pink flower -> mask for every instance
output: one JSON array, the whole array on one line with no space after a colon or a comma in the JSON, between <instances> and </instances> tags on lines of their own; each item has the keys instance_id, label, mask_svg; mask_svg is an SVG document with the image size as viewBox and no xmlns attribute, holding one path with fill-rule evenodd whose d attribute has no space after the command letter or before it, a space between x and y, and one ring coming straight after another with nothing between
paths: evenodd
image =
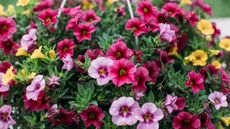
<instances>
[{"instance_id":1,"label":"pink flower","mask_svg":"<svg viewBox=\"0 0 230 129\"><path fill-rule=\"evenodd\" d=\"M111 78L114 85L118 87L122 86L124 84L130 84L134 82L134 73L136 72L136 68L132 61L124 59L120 59L120 60L115 61L113 65L110 67L110 71L109 75Z\"/></svg>"},{"instance_id":2,"label":"pink flower","mask_svg":"<svg viewBox=\"0 0 230 129\"><path fill-rule=\"evenodd\" d=\"M116 12L118 17L125 16L126 14L125 7L120 7L116 9Z\"/></svg>"},{"instance_id":3,"label":"pink flower","mask_svg":"<svg viewBox=\"0 0 230 129\"><path fill-rule=\"evenodd\" d=\"M200 7L201 10L210 15L212 15L213 14L211 6L205 3L204 0L193 0L191 7L194 8L197 6Z\"/></svg>"},{"instance_id":4,"label":"pink flower","mask_svg":"<svg viewBox=\"0 0 230 129\"><path fill-rule=\"evenodd\" d=\"M38 19L42 21L45 27L56 24L57 20L57 13L58 15L57 11L49 9L47 9L38 14Z\"/></svg>"},{"instance_id":5,"label":"pink flower","mask_svg":"<svg viewBox=\"0 0 230 129\"><path fill-rule=\"evenodd\" d=\"M36 12L41 11L45 9L47 9L51 7L54 3L53 0L41 0L38 5L35 6L33 10L34 11Z\"/></svg>"},{"instance_id":6,"label":"pink flower","mask_svg":"<svg viewBox=\"0 0 230 129\"><path fill-rule=\"evenodd\" d=\"M104 56L104 55L103 51L99 49L95 49L91 50L92 49L87 49L86 54L91 60L93 60L97 58L99 56Z\"/></svg>"},{"instance_id":7,"label":"pink flower","mask_svg":"<svg viewBox=\"0 0 230 129\"><path fill-rule=\"evenodd\" d=\"M71 18L68 22L65 29L66 29L66 31L73 29L75 29L77 26L79 22L79 18L77 17L73 17L75 18Z\"/></svg>"},{"instance_id":8,"label":"pink flower","mask_svg":"<svg viewBox=\"0 0 230 129\"><path fill-rule=\"evenodd\" d=\"M170 2L167 3L163 6L161 11L163 12L161 13L164 13L171 17L176 17L177 14L180 14L181 11L177 4Z\"/></svg>"},{"instance_id":9,"label":"pink flower","mask_svg":"<svg viewBox=\"0 0 230 129\"><path fill-rule=\"evenodd\" d=\"M49 86L56 85L60 85L59 81L60 79L61 78L54 75L51 76L53 77L48 78L48 84Z\"/></svg>"},{"instance_id":10,"label":"pink flower","mask_svg":"<svg viewBox=\"0 0 230 129\"><path fill-rule=\"evenodd\" d=\"M30 29L28 34L25 34L20 41L21 45L21 47L25 49L27 51L32 48L34 48L34 47L36 44L37 36L36 38L36 33L37 29Z\"/></svg>"},{"instance_id":11,"label":"pink flower","mask_svg":"<svg viewBox=\"0 0 230 129\"><path fill-rule=\"evenodd\" d=\"M26 88L26 97L28 100L33 99L31 100L37 101L38 99L38 97L41 91L44 90L45 86L45 80L43 79L43 75L37 75L37 77L36 75L30 85Z\"/></svg>"},{"instance_id":12,"label":"pink flower","mask_svg":"<svg viewBox=\"0 0 230 129\"><path fill-rule=\"evenodd\" d=\"M113 60L112 60L108 58L102 57L98 57L98 58L92 61L88 70L88 73L90 77L98 79L97 80L97 84L100 85L104 85L110 81L111 79L109 75L110 71L109 67L113 65Z\"/></svg>"},{"instance_id":13,"label":"pink flower","mask_svg":"<svg viewBox=\"0 0 230 129\"><path fill-rule=\"evenodd\" d=\"M207 129L215 129L215 127L211 121L210 117L209 116L206 112L201 112L203 113L199 114L199 118L201 122L201 127Z\"/></svg>"},{"instance_id":14,"label":"pink flower","mask_svg":"<svg viewBox=\"0 0 230 129\"><path fill-rule=\"evenodd\" d=\"M15 119L14 121L11 115L11 106L9 105L3 105L0 109L0 129L8 129L9 127L10 126L16 124L16 123Z\"/></svg>"},{"instance_id":15,"label":"pink flower","mask_svg":"<svg viewBox=\"0 0 230 129\"><path fill-rule=\"evenodd\" d=\"M193 115L188 112L180 112L178 115L173 118L173 128L176 129L199 129L201 125L201 123L197 115Z\"/></svg>"},{"instance_id":16,"label":"pink flower","mask_svg":"<svg viewBox=\"0 0 230 129\"><path fill-rule=\"evenodd\" d=\"M170 42L174 39L176 35L175 36L175 31L171 29L169 24L164 24L160 23L159 25L160 31L160 35L159 35L161 39L161 40L165 41Z\"/></svg>"},{"instance_id":17,"label":"pink flower","mask_svg":"<svg viewBox=\"0 0 230 129\"><path fill-rule=\"evenodd\" d=\"M16 43L10 39L9 39L5 41L0 41L0 48L3 52L5 55L10 55L8 54L14 55L19 47L19 44Z\"/></svg>"},{"instance_id":18,"label":"pink flower","mask_svg":"<svg viewBox=\"0 0 230 129\"><path fill-rule=\"evenodd\" d=\"M3 73L0 72L0 97L2 93L7 93L9 90L9 84L4 84L2 81Z\"/></svg>"},{"instance_id":19,"label":"pink flower","mask_svg":"<svg viewBox=\"0 0 230 129\"><path fill-rule=\"evenodd\" d=\"M62 8L61 10L63 14L70 16L73 18L75 17L78 18L82 18L84 16L84 12L81 10L81 6L75 6L77 7L69 8Z\"/></svg>"},{"instance_id":20,"label":"pink flower","mask_svg":"<svg viewBox=\"0 0 230 129\"><path fill-rule=\"evenodd\" d=\"M144 67L142 66L141 66L137 68L137 70L134 75L135 77L134 86L133 84L132 90L134 93L138 93L141 92L145 93L147 89L145 85L146 81L149 81L150 79L148 70Z\"/></svg>"},{"instance_id":21,"label":"pink flower","mask_svg":"<svg viewBox=\"0 0 230 129\"><path fill-rule=\"evenodd\" d=\"M7 41L7 40L12 38L13 34L17 31L15 22L14 21L12 18L8 18L0 17L0 41Z\"/></svg>"},{"instance_id":22,"label":"pink flower","mask_svg":"<svg viewBox=\"0 0 230 129\"><path fill-rule=\"evenodd\" d=\"M82 24L77 24L79 25L75 28L74 32L74 36L75 35L78 41L78 42L82 42L84 40L91 40L91 35L95 30L96 32L96 29L92 24L88 23L80 23Z\"/></svg>"},{"instance_id":23,"label":"pink flower","mask_svg":"<svg viewBox=\"0 0 230 129\"><path fill-rule=\"evenodd\" d=\"M164 102L164 105L170 115L174 110L178 110L178 108L176 104L177 98L177 96L175 96L167 95L167 96Z\"/></svg>"},{"instance_id":24,"label":"pink flower","mask_svg":"<svg viewBox=\"0 0 230 129\"><path fill-rule=\"evenodd\" d=\"M136 10L136 14L140 16L140 17L146 21L154 20L155 22L157 15L158 11L157 8L152 5L150 1L143 1L139 2Z\"/></svg>"},{"instance_id":25,"label":"pink flower","mask_svg":"<svg viewBox=\"0 0 230 129\"><path fill-rule=\"evenodd\" d=\"M199 19L196 14L195 12L188 12L185 16L186 20L193 26L199 21Z\"/></svg>"},{"instance_id":26,"label":"pink flower","mask_svg":"<svg viewBox=\"0 0 230 129\"><path fill-rule=\"evenodd\" d=\"M149 61L145 63L144 67L148 69L150 79L152 80L150 80L154 85L157 79L160 74L161 70L161 62L159 61Z\"/></svg>"},{"instance_id":27,"label":"pink flower","mask_svg":"<svg viewBox=\"0 0 230 129\"><path fill-rule=\"evenodd\" d=\"M74 50L75 44L71 39L65 39L63 40L59 42L58 42L57 46L57 50L58 52L57 53L60 59L61 59L69 55L71 58L74 54Z\"/></svg>"},{"instance_id":28,"label":"pink flower","mask_svg":"<svg viewBox=\"0 0 230 129\"><path fill-rule=\"evenodd\" d=\"M125 27L126 30L130 30L134 32L134 34L136 37L140 36L140 35L148 32L148 30L144 22L137 18L133 18L131 19L130 19L126 22Z\"/></svg>"},{"instance_id":29,"label":"pink flower","mask_svg":"<svg viewBox=\"0 0 230 129\"><path fill-rule=\"evenodd\" d=\"M135 114L136 117L140 122L137 127L137 129L159 129L159 125L158 121L160 121L164 116L163 111L161 109L157 108L155 104L153 103L145 103L139 110L135 110L137 111Z\"/></svg>"},{"instance_id":30,"label":"pink flower","mask_svg":"<svg viewBox=\"0 0 230 129\"><path fill-rule=\"evenodd\" d=\"M120 126L129 125L134 125L137 121L137 120L134 113L140 108L137 102L131 97L124 97L124 96L114 101L113 102L109 110L109 112L112 116L112 122L116 125Z\"/></svg>"},{"instance_id":31,"label":"pink flower","mask_svg":"<svg viewBox=\"0 0 230 129\"><path fill-rule=\"evenodd\" d=\"M106 56L114 60L118 60L123 58L128 59L130 59L131 58L133 54L132 50L128 48L126 44L122 39L118 39L115 43L113 43L107 51Z\"/></svg>"},{"instance_id":32,"label":"pink flower","mask_svg":"<svg viewBox=\"0 0 230 129\"><path fill-rule=\"evenodd\" d=\"M89 23L97 23L101 21L101 18L97 16L95 12L92 10L88 10L85 12L84 21L85 21Z\"/></svg>"},{"instance_id":33,"label":"pink flower","mask_svg":"<svg viewBox=\"0 0 230 129\"><path fill-rule=\"evenodd\" d=\"M62 62L65 64L62 66L62 69L69 71L74 67L74 61L70 56L70 55L65 56L67 57L62 58Z\"/></svg>"},{"instance_id":34,"label":"pink flower","mask_svg":"<svg viewBox=\"0 0 230 129\"><path fill-rule=\"evenodd\" d=\"M227 107L228 105L227 101L227 97L221 92L215 91L215 92L210 94L208 97L208 98L214 105L216 110L219 110L221 106L222 107Z\"/></svg>"},{"instance_id":35,"label":"pink flower","mask_svg":"<svg viewBox=\"0 0 230 129\"><path fill-rule=\"evenodd\" d=\"M179 110L183 110L184 109L186 105L186 101L185 98L181 97L178 97L175 104L177 105L178 109Z\"/></svg>"},{"instance_id":36,"label":"pink flower","mask_svg":"<svg viewBox=\"0 0 230 129\"><path fill-rule=\"evenodd\" d=\"M194 71L190 71L187 76L188 78L188 79L185 83L185 84L187 87L191 87L193 92L193 94L197 93L202 90L204 89L204 85L203 84L204 80L201 74L197 73Z\"/></svg>"}]
</instances>

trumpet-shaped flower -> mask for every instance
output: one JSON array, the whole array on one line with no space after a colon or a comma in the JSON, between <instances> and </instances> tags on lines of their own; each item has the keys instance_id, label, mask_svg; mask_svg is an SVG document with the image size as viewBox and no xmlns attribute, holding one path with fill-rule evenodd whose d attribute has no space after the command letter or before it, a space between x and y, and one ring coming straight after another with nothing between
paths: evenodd
<instances>
[{"instance_id":1,"label":"trumpet-shaped flower","mask_svg":"<svg viewBox=\"0 0 230 129\"><path fill-rule=\"evenodd\" d=\"M82 42L84 40L91 40L91 35L95 30L96 32L96 30L95 26L90 23L80 23L82 24L78 24L78 25L74 30L74 34L76 37L78 41L78 42Z\"/></svg>"},{"instance_id":2,"label":"trumpet-shaped flower","mask_svg":"<svg viewBox=\"0 0 230 129\"><path fill-rule=\"evenodd\" d=\"M226 51L230 52L230 38L225 38L221 40L219 44L219 47L225 50Z\"/></svg>"},{"instance_id":3,"label":"trumpet-shaped flower","mask_svg":"<svg viewBox=\"0 0 230 129\"><path fill-rule=\"evenodd\" d=\"M9 83L10 81L15 79L15 74L13 70L14 70L14 67L12 66L8 69L7 70L5 74L4 74L2 78L3 84L5 84L5 85Z\"/></svg>"},{"instance_id":4,"label":"trumpet-shaped flower","mask_svg":"<svg viewBox=\"0 0 230 129\"><path fill-rule=\"evenodd\" d=\"M221 92L215 91L215 92L210 94L208 97L208 98L214 105L216 110L219 110L221 106L222 107L227 107L228 105L227 101L227 97Z\"/></svg>"},{"instance_id":5,"label":"trumpet-shaped flower","mask_svg":"<svg viewBox=\"0 0 230 129\"><path fill-rule=\"evenodd\" d=\"M3 52L5 55L10 55L8 54L14 55L19 47L19 44L16 43L10 39L5 41L0 41L0 48Z\"/></svg>"},{"instance_id":6,"label":"trumpet-shaped flower","mask_svg":"<svg viewBox=\"0 0 230 129\"><path fill-rule=\"evenodd\" d=\"M29 54L28 53L24 48L20 47L20 49L19 47L16 53L16 56L28 56Z\"/></svg>"},{"instance_id":7,"label":"trumpet-shaped flower","mask_svg":"<svg viewBox=\"0 0 230 129\"><path fill-rule=\"evenodd\" d=\"M134 32L134 34L136 37L140 36L140 35L148 32L148 30L144 22L137 18L133 18L131 19L130 19L126 22L125 27L126 30L130 30Z\"/></svg>"},{"instance_id":8,"label":"trumpet-shaped flower","mask_svg":"<svg viewBox=\"0 0 230 129\"><path fill-rule=\"evenodd\" d=\"M9 127L10 126L16 124L16 123L15 119L14 121L11 115L11 113L12 107L9 105L3 105L0 109L0 129L8 129Z\"/></svg>"},{"instance_id":9,"label":"trumpet-shaped flower","mask_svg":"<svg viewBox=\"0 0 230 129\"><path fill-rule=\"evenodd\" d=\"M167 111L169 114L173 112L174 110L178 110L178 108L176 104L177 98L177 96L175 96L167 95L167 96L164 102L164 105L167 110Z\"/></svg>"},{"instance_id":10,"label":"trumpet-shaped flower","mask_svg":"<svg viewBox=\"0 0 230 129\"><path fill-rule=\"evenodd\" d=\"M47 9L43 11L38 14L38 19L42 21L45 27L56 24L57 20L57 15L58 15L57 11L49 9Z\"/></svg>"},{"instance_id":11,"label":"trumpet-shaped flower","mask_svg":"<svg viewBox=\"0 0 230 129\"><path fill-rule=\"evenodd\" d=\"M42 46L40 46L39 49L35 49L31 56L31 59L40 58L45 58L45 55L41 52Z\"/></svg>"},{"instance_id":12,"label":"trumpet-shaped flower","mask_svg":"<svg viewBox=\"0 0 230 129\"><path fill-rule=\"evenodd\" d=\"M160 31L160 35L159 35L161 39L161 40L165 41L170 42L174 39L172 38L175 38L176 34L175 36L175 31L171 29L169 24L164 24L160 23L159 25Z\"/></svg>"},{"instance_id":13,"label":"trumpet-shaped flower","mask_svg":"<svg viewBox=\"0 0 230 129\"><path fill-rule=\"evenodd\" d=\"M200 30L202 34L207 35L212 35L214 33L214 29L211 22L208 20L203 19L199 21L197 26L198 30Z\"/></svg>"},{"instance_id":14,"label":"trumpet-shaped flower","mask_svg":"<svg viewBox=\"0 0 230 129\"><path fill-rule=\"evenodd\" d=\"M30 29L28 34L25 34L20 41L21 45L21 47L25 49L27 51L28 51L33 48L34 48L34 47L36 43L36 38L37 40L36 33L37 29Z\"/></svg>"},{"instance_id":15,"label":"trumpet-shaped flower","mask_svg":"<svg viewBox=\"0 0 230 129\"><path fill-rule=\"evenodd\" d=\"M207 53L202 50L196 50L196 51L191 53L189 56L185 57L185 61L186 63L191 62L192 62L192 65L195 66L205 66L207 62L208 58L208 57Z\"/></svg>"},{"instance_id":16,"label":"trumpet-shaped flower","mask_svg":"<svg viewBox=\"0 0 230 129\"><path fill-rule=\"evenodd\" d=\"M152 5L150 1L141 1L140 3L139 1L136 11L137 15L138 15L143 19L147 21L152 20L156 20L157 15L158 11L157 8Z\"/></svg>"},{"instance_id":17,"label":"trumpet-shaped flower","mask_svg":"<svg viewBox=\"0 0 230 129\"><path fill-rule=\"evenodd\" d=\"M57 53L60 59L61 59L67 56L68 54L71 58L74 54L74 47L76 46L74 42L70 39L65 39L63 40L59 42L58 41L57 48Z\"/></svg>"},{"instance_id":18,"label":"trumpet-shaped flower","mask_svg":"<svg viewBox=\"0 0 230 129\"><path fill-rule=\"evenodd\" d=\"M7 40L12 38L13 34L17 31L15 22L14 21L12 18L8 18L0 17L0 41L7 41Z\"/></svg>"},{"instance_id":19,"label":"trumpet-shaped flower","mask_svg":"<svg viewBox=\"0 0 230 129\"><path fill-rule=\"evenodd\" d=\"M194 72L196 71L192 71L190 72L189 72L187 76L188 76L188 79L185 83L185 84L187 87L191 87L194 94L199 92L200 91L204 89L204 85L203 84L204 80L201 74Z\"/></svg>"}]
</instances>

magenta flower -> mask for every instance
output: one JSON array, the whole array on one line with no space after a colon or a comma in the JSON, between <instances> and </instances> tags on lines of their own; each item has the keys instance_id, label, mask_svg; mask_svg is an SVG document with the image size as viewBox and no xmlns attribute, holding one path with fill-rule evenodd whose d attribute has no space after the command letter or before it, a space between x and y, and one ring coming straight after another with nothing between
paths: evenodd
<instances>
[{"instance_id":1,"label":"magenta flower","mask_svg":"<svg viewBox=\"0 0 230 129\"><path fill-rule=\"evenodd\" d=\"M8 54L14 55L18 49L19 48L19 44L16 43L10 39L9 39L5 41L0 41L0 48L3 52L5 55L10 55Z\"/></svg>"},{"instance_id":2,"label":"magenta flower","mask_svg":"<svg viewBox=\"0 0 230 129\"><path fill-rule=\"evenodd\" d=\"M185 108L186 104L186 99L182 97L178 97L175 104L177 105L178 109L179 110L183 110Z\"/></svg>"},{"instance_id":3,"label":"magenta flower","mask_svg":"<svg viewBox=\"0 0 230 129\"><path fill-rule=\"evenodd\" d=\"M91 49L93 50L90 49L86 49L88 50L84 53L92 60L93 60L100 56L100 57L103 56L104 56L104 55L103 51L97 48L95 49Z\"/></svg>"},{"instance_id":4,"label":"magenta flower","mask_svg":"<svg viewBox=\"0 0 230 129\"><path fill-rule=\"evenodd\" d=\"M149 72L149 76L151 80L150 81L154 84L155 84L157 79L160 74L161 70L161 62L159 61L150 61L146 62L144 66Z\"/></svg>"},{"instance_id":5,"label":"magenta flower","mask_svg":"<svg viewBox=\"0 0 230 129\"><path fill-rule=\"evenodd\" d=\"M72 29L75 29L77 26L79 22L79 18L77 17L73 17L75 18L71 18L68 22L65 29L67 30L65 31L68 31Z\"/></svg>"},{"instance_id":6,"label":"magenta flower","mask_svg":"<svg viewBox=\"0 0 230 129\"><path fill-rule=\"evenodd\" d=\"M97 16L95 12L92 10L87 10L85 13L84 20L89 23L97 23L101 21L101 18Z\"/></svg>"},{"instance_id":7,"label":"magenta flower","mask_svg":"<svg viewBox=\"0 0 230 129\"><path fill-rule=\"evenodd\" d=\"M69 71L74 67L74 61L70 56L70 55L65 56L67 57L62 58L62 62L65 64L62 66L62 69Z\"/></svg>"},{"instance_id":8,"label":"magenta flower","mask_svg":"<svg viewBox=\"0 0 230 129\"><path fill-rule=\"evenodd\" d=\"M152 5L150 1L142 1L140 2L139 2L136 10L136 14L138 15L143 19L147 21L154 20L155 22L158 12L157 8Z\"/></svg>"},{"instance_id":9,"label":"magenta flower","mask_svg":"<svg viewBox=\"0 0 230 129\"><path fill-rule=\"evenodd\" d=\"M214 105L216 110L219 110L221 106L222 107L227 107L228 105L227 101L227 97L221 92L215 91L215 92L210 94L208 97L208 98Z\"/></svg>"},{"instance_id":10,"label":"magenta flower","mask_svg":"<svg viewBox=\"0 0 230 129\"><path fill-rule=\"evenodd\" d=\"M193 115L188 112L180 112L178 115L173 118L173 128L176 129L199 129L201 125L201 121L199 119L197 115Z\"/></svg>"},{"instance_id":11,"label":"magenta flower","mask_svg":"<svg viewBox=\"0 0 230 129\"><path fill-rule=\"evenodd\" d=\"M175 36L175 31L171 29L169 24L165 24L161 23L159 25L160 31L160 35L159 35L161 39L161 40L165 41L170 42L174 39L176 35Z\"/></svg>"},{"instance_id":12,"label":"magenta flower","mask_svg":"<svg viewBox=\"0 0 230 129\"><path fill-rule=\"evenodd\" d=\"M37 75L37 77L36 75L30 85L26 88L26 97L29 101L31 99L35 101L38 100L38 97L41 91L44 90L45 86L45 80L43 79L43 75Z\"/></svg>"},{"instance_id":13,"label":"magenta flower","mask_svg":"<svg viewBox=\"0 0 230 129\"><path fill-rule=\"evenodd\" d=\"M78 41L78 42L82 42L84 40L91 40L91 34L95 31L96 31L95 25L94 27L92 24L88 23L80 23L82 24L78 24L78 25L74 30L74 34L76 37Z\"/></svg>"},{"instance_id":14,"label":"magenta flower","mask_svg":"<svg viewBox=\"0 0 230 129\"><path fill-rule=\"evenodd\" d=\"M43 0L38 2L40 3L34 7L33 10L34 11L36 12L41 11L45 9L52 8L50 7L54 4L53 0Z\"/></svg>"},{"instance_id":15,"label":"magenta flower","mask_svg":"<svg viewBox=\"0 0 230 129\"><path fill-rule=\"evenodd\" d=\"M167 95L167 96L164 102L164 105L168 113L171 114L174 110L178 110L178 108L176 104L177 98L177 96L175 96Z\"/></svg>"},{"instance_id":16,"label":"magenta flower","mask_svg":"<svg viewBox=\"0 0 230 129\"><path fill-rule=\"evenodd\" d=\"M140 108L137 102L131 97L124 97L124 96L114 101L113 102L109 110L109 112L112 116L112 122L115 124L119 126L130 125L134 125L137 121L137 120L134 113Z\"/></svg>"},{"instance_id":17,"label":"magenta flower","mask_svg":"<svg viewBox=\"0 0 230 129\"><path fill-rule=\"evenodd\" d=\"M57 11L49 9L47 9L43 11L38 14L38 19L42 21L45 27L56 24L57 20L57 15L58 15Z\"/></svg>"},{"instance_id":18,"label":"magenta flower","mask_svg":"<svg viewBox=\"0 0 230 129\"><path fill-rule=\"evenodd\" d=\"M204 80L201 74L197 73L194 71L190 71L187 76L188 76L188 79L185 83L185 84L187 87L191 87L193 92L193 94L197 93L202 90L204 89L204 85L203 84Z\"/></svg>"},{"instance_id":19,"label":"magenta flower","mask_svg":"<svg viewBox=\"0 0 230 129\"><path fill-rule=\"evenodd\" d=\"M70 39L65 39L63 40L58 42L57 47L57 53L60 59L61 59L67 56L68 54L71 58L74 54L74 47L76 46L74 42Z\"/></svg>"},{"instance_id":20,"label":"magenta flower","mask_svg":"<svg viewBox=\"0 0 230 129\"><path fill-rule=\"evenodd\" d=\"M108 58L102 57L98 57L98 58L92 61L90 66L88 70L88 73L90 77L98 79L97 80L97 84L100 85L104 85L110 81L111 79L109 75L110 69L109 69L113 64L113 60L112 60Z\"/></svg>"},{"instance_id":21,"label":"magenta flower","mask_svg":"<svg viewBox=\"0 0 230 129\"><path fill-rule=\"evenodd\" d=\"M193 26L199 21L199 18L197 16L195 12L188 12L185 17L188 22Z\"/></svg>"},{"instance_id":22,"label":"magenta flower","mask_svg":"<svg viewBox=\"0 0 230 129\"><path fill-rule=\"evenodd\" d=\"M61 8L62 13L66 15L73 17L72 18L76 17L77 18L82 18L84 16L84 12L81 10L81 6L75 6L77 7L69 8Z\"/></svg>"},{"instance_id":23,"label":"magenta flower","mask_svg":"<svg viewBox=\"0 0 230 129\"><path fill-rule=\"evenodd\" d=\"M163 6L161 12L162 10L162 13L166 14L171 17L176 17L177 14L180 14L181 11L177 4L170 2L168 2Z\"/></svg>"},{"instance_id":24,"label":"magenta flower","mask_svg":"<svg viewBox=\"0 0 230 129\"><path fill-rule=\"evenodd\" d=\"M25 49L27 51L31 49L32 47L33 49L36 44L36 38L37 40L36 33L37 29L30 29L28 34L25 34L20 41L21 45L21 47Z\"/></svg>"},{"instance_id":25,"label":"magenta flower","mask_svg":"<svg viewBox=\"0 0 230 129\"><path fill-rule=\"evenodd\" d=\"M15 22L14 21L12 18L8 18L0 17L0 41L5 41L12 38L13 34L17 31Z\"/></svg>"},{"instance_id":26,"label":"magenta flower","mask_svg":"<svg viewBox=\"0 0 230 129\"><path fill-rule=\"evenodd\" d=\"M11 106L9 105L3 105L0 109L0 129L8 129L9 127L10 126L16 124L16 123L15 119L14 121L11 115Z\"/></svg>"},{"instance_id":27,"label":"magenta flower","mask_svg":"<svg viewBox=\"0 0 230 129\"><path fill-rule=\"evenodd\" d=\"M111 78L114 85L118 87L122 86L124 84L130 84L134 82L134 74L136 71L137 70L135 66L132 61L124 59L120 59L120 60L115 61L113 65L110 67L110 71L109 75Z\"/></svg>"},{"instance_id":28,"label":"magenta flower","mask_svg":"<svg viewBox=\"0 0 230 129\"><path fill-rule=\"evenodd\" d=\"M61 78L54 75L51 76L53 77L48 78L48 84L49 86L54 85L60 85L59 81L60 79Z\"/></svg>"},{"instance_id":29,"label":"magenta flower","mask_svg":"<svg viewBox=\"0 0 230 129\"><path fill-rule=\"evenodd\" d=\"M114 60L118 60L123 58L128 59L130 59L132 57L133 53L133 51L127 47L126 43L121 39L119 39L114 43L113 43L107 51L106 56Z\"/></svg>"},{"instance_id":30,"label":"magenta flower","mask_svg":"<svg viewBox=\"0 0 230 129\"><path fill-rule=\"evenodd\" d=\"M157 108L155 104L153 103L145 103L138 111L137 109L135 115L136 117L140 122L137 127L137 129L159 129L159 125L158 121L162 119L164 116L163 111L161 109Z\"/></svg>"},{"instance_id":31,"label":"magenta flower","mask_svg":"<svg viewBox=\"0 0 230 129\"><path fill-rule=\"evenodd\" d=\"M144 22L137 18L133 18L131 19L130 19L126 22L125 27L126 30L130 30L134 32L134 34L136 37L140 36L140 35L148 32L148 30Z\"/></svg>"}]
</instances>

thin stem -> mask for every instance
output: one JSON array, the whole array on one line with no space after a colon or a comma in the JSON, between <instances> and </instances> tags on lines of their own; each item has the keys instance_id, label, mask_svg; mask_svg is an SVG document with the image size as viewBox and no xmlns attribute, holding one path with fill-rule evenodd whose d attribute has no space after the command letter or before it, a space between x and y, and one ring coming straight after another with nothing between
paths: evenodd
<instances>
[{"instance_id":1,"label":"thin stem","mask_svg":"<svg viewBox=\"0 0 230 129\"><path fill-rule=\"evenodd\" d=\"M59 18L61 15L61 9L65 6L66 2L66 0L63 0L60 7L58 11L58 14L57 19L58 19L56 24L55 25L55 30L57 28L58 24Z\"/></svg>"}]
</instances>

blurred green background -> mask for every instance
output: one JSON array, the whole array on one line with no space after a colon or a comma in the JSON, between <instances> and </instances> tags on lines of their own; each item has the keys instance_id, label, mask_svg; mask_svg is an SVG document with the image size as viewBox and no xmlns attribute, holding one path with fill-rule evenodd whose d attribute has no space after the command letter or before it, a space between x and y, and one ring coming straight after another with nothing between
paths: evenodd
<instances>
[{"instance_id":1,"label":"blurred green background","mask_svg":"<svg viewBox=\"0 0 230 129\"><path fill-rule=\"evenodd\" d=\"M214 13L214 17L230 17L230 0L203 0L212 6ZM0 4L1 4L5 7L9 4L16 4L17 0L0 0Z\"/></svg>"}]
</instances>

